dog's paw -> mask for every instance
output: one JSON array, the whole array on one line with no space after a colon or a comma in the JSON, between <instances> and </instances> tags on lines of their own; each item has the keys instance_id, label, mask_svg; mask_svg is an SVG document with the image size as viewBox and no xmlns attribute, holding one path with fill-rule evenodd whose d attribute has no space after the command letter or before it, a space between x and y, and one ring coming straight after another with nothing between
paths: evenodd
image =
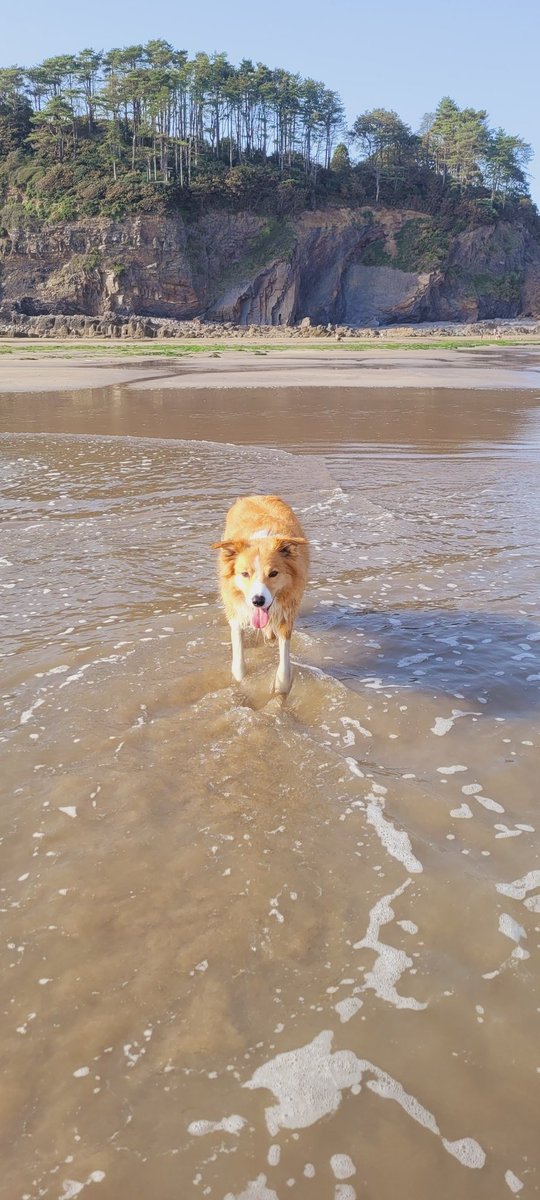
<instances>
[{"instance_id":1,"label":"dog's paw","mask_svg":"<svg viewBox=\"0 0 540 1200\"><path fill-rule=\"evenodd\" d=\"M286 695L290 690L292 682L292 675L282 675L278 672L276 675L274 685L274 692L279 695Z\"/></svg>"}]
</instances>

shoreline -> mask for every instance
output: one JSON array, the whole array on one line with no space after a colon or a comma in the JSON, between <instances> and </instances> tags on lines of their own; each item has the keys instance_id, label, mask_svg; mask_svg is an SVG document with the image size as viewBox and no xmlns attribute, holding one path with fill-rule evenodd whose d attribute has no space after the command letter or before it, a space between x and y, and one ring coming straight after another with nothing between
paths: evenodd
<instances>
[{"instance_id":1,"label":"shoreline","mask_svg":"<svg viewBox=\"0 0 540 1200\"><path fill-rule=\"evenodd\" d=\"M325 345L320 338L315 344L272 346L224 345L198 346L196 354L186 347L178 347L172 354L170 345L152 343L128 348L108 344L77 345L75 354L68 353L73 348L66 343L33 346L21 346L18 340L5 357L0 354L0 393L88 390L117 384L148 391L196 389L332 387L383 388L540 389L540 345L464 344L458 348L384 345L374 343L359 348L342 344Z\"/></svg>"}]
</instances>

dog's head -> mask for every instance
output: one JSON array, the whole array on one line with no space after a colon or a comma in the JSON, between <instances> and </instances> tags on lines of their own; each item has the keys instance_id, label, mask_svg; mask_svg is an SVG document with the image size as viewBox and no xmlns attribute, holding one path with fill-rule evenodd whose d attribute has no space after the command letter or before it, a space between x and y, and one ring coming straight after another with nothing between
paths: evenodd
<instances>
[{"instance_id":1,"label":"dog's head","mask_svg":"<svg viewBox=\"0 0 540 1200\"><path fill-rule=\"evenodd\" d=\"M305 537L267 537L251 540L230 540L214 543L213 548L220 550L223 575L232 581L237 590L241 593L252 612L251 619L255 628L263 629L269 621L269 611L275 599L291 585L296 573L295 562L299 546L308 545Z\"/></svg>"}]
</instances>

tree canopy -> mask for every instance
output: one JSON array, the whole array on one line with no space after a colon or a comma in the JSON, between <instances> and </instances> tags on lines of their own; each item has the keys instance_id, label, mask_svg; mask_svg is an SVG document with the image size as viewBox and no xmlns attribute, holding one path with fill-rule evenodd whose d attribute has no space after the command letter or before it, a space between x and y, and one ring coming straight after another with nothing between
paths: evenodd
<instances>
[{"instance_id":1,"label":"tree canopy","mask_svg":"<svg viewBox=\"0 0 540 1200\"><path fill-rule=\"evenodd\" d=\"M528 195L526 169L532 151L520 137L489 128L486 111L459 107L445 96L434 113L427 115L416 133L394 112L379 107L359 114L347 135L344 110L339 95L319 81L246 59L234 67L224 53L198 53L192 58L160 38L148 42L104 51L86 48L75 54L60 54L30 68L13 66L0 69L0 199L38 218L53 220L106 212L114 216L132 208L181 207L219 202L271 207L278 213L324 202L356 204L376 203L438 206L442 199L452 205L471 197L504 206Z\"/></svg>"}]
</instances>

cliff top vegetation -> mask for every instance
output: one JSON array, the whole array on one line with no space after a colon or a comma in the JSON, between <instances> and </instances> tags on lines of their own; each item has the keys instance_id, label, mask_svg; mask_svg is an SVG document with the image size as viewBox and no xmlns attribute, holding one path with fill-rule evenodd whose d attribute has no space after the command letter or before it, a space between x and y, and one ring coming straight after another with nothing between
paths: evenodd
<instances>
[{"instance_id":1,"label":"cliff top vegetation","mask_svg":"<svg viewBox=\"0 0 540 1200\"><path fill-rule=\"evenodd\" d=\"M187 219L211 207L248 208L280 217L306 209L333 205L353 207L383 204L432 214L443 227L454 231L500 219L538 221L528 190L526 169L532 153L521 137L490 127L486 111L459 107L447 96L427 115L415 132L395 112L380 108L360 113L348 129L340 96L318 81L247 60L234 67L224 54L197 53L194 58L158 39L105 52L86 49L75 55L58 55L30 68L13 66L0 69L0 232L34 221L54 222L101 215L117 218L137 212L182 213Z\"/></svg>"}]
</instances>

